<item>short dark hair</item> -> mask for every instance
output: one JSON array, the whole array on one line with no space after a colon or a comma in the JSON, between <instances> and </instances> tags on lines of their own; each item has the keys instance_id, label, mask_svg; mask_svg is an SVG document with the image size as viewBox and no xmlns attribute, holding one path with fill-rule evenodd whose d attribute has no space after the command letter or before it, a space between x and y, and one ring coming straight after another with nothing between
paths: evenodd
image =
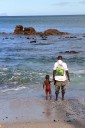
<instances>
[{"instance_id":1,"label":"short dark hair","mask_svg":"<svg viewBox=\"0 0 85 128\"><path fill-rule=\"evenodd\" d=\"M61 60L63 59L62 56L57 56L59 57L56 59Z\"/></svg>"},{"instance_id":2,"label":"short dark hair","mask_svg":"<svg viewBox=\"0 0 85 128\"><path fill-rule=\"evenodd\" d=\"M45 79L49 79L49 75L47 75L46 74Z\"/></svg>"}]
</instances>

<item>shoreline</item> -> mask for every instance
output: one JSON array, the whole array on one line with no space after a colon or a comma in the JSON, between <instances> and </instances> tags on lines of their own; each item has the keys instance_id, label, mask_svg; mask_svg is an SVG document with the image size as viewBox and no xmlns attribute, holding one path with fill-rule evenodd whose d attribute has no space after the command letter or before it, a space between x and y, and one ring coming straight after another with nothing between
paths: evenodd
<instances>
[{"instance_id":1,"label":"shoreline","mask_svg":"<svg viewBox=\"0 0 85 128\"><path fill-rule=\"evenodd\" d=\"M36 128L40 127L43 128L48 128L53 127L53 128L57 127L62 128L60 127L69 128L85 128L85 100L84 98L84 103L79 102L79 100L75 99L70 99L63 101L61 99L58 101L50 100L52 101L41 100L37 98L32 99L34 100L28 99L12 99L8 101L3 101L2 99L1 104L0 106L2 109L0 109L1 118L0 116L0 124L1 124L0 128L29 128ZM3 107L1 107L1 106L5 106Z\"/></svg>"}]
</instances>

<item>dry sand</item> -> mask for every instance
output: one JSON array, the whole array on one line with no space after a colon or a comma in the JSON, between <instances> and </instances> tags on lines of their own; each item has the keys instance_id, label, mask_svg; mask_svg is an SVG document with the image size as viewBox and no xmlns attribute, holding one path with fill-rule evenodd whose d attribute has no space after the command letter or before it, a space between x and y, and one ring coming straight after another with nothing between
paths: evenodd
<instances>
[{"instance_id":1,"label":"dry sand","mask_svg":"<svg viewBox=\"0 0 85 128\"><path fill-rule=\"evenodd\" d=\"M44 128L65 128L85 128L85 99L83 99L83 102L78 101L80 100L75 99L71 99L63 101L59 100L60 101L53 101L55 100L50 101L46 101L38 98L33 99L35 100L27 99L14 99L7 101L1 100L0 108L3 108L1 109L0 110L0 128Z\"/></svg>"}]
</instances>

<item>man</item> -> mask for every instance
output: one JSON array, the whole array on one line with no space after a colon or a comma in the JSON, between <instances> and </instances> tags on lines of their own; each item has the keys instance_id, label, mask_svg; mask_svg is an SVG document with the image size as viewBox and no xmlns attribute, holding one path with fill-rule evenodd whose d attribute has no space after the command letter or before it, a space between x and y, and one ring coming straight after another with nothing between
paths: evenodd
<instances>
[{"instance_id":1,"label":"man","mask_svg":"<svg viewBox=\"0 0 85 128\"><path fill-rule=\"evenodd\" d=\"M62 56L58 56L57 60L58 58L58 61L54 64L53 71L53 78L55 82L55 88L56 100L58 100L58 96L60 88L61 88L62 96L62 100L64 100L64 96L66 87L66 83L67 77L69 82L70 82L70 78L67 66L67 64L62 61Z\"/></svg>"}]
</instances>

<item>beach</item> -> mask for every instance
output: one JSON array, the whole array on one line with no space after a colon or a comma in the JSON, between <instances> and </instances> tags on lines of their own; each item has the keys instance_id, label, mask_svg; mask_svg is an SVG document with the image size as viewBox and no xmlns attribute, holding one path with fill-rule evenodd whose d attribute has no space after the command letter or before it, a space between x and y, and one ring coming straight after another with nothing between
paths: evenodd
<instances>
[{"instance_id":1,"label":"beach","mask_svg":"<svg viewBox=\"0 0 85 128\"><path fill-rule=\"evenodd\" d=\"M45 99L40 100L39 98L34 98L33 100L29 99L13 99L9 101L0 101L1 103L0 108L3 107L0 110L0 114L2 114L0 118L1 125L0 127L3 128L38 128L51 128L49 127L58 128L63 128L61 127L68 128L85 128L85 98L83 102L81 102L77 99L70 99L62 101L60 98L58 101L52 100L51 101L49 100L46 101Z\"/></svg>"},{"instance_id":2,"label":"beach","mask_svg":"<svg viewBox=\"0 0 85 128\"><path fill-rule=\"evenodd\" d=\"M1 128L44 128L42 127L47 128L63 128L61 127L66 128L81 128L79 127L84 128L85 126L85 125L81 125L84 124L80 122L80 125L79 122L76 122L72 124L62 123L64 122L58 123L60 122L56 123L45 122L41 123L43 122L35 123L29 123L25 122L27 123L17 123L4 126L1 126ZM78 123L78 124L77 125L77 123Z\"/></svg>"}]
</instances>

